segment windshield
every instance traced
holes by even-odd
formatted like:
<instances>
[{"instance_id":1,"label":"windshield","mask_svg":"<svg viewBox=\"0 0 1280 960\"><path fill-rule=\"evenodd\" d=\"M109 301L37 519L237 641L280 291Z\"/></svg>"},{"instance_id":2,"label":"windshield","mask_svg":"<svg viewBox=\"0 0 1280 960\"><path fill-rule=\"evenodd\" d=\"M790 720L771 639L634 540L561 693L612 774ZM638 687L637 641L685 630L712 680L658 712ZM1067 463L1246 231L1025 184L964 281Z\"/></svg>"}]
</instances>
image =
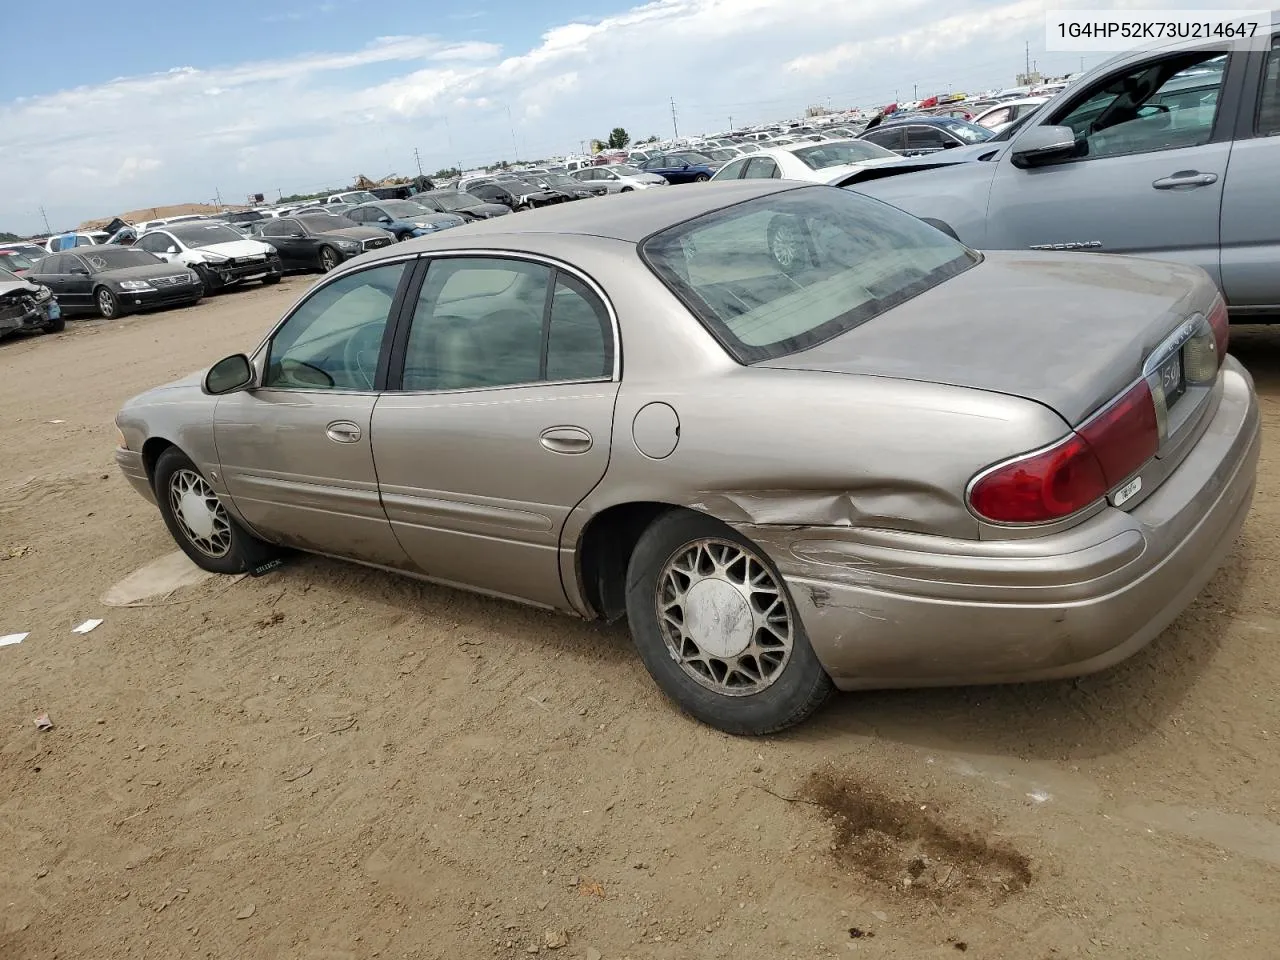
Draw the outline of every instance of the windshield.
<instances>
[{"instance_id":1,"label":"windshield","mask_svg":"<svg viewBox=\"0 0 1280 960\"><path fill-rule=\"evenodd\" d=\"M554 186L567 186L576 187L580 186L580 182L563 174L549 174L541 177L540 180L544 185Z\"/></svg>"},{"instance_id":2,"label":"windshield","mask_svg":"<svg viewBox=\"0 0 1280 960\"><path fill-rule=\"evenodd\" d=\"M878 159L899 158L894 152L868 141L850 140L846 141L831 141L793 151L794 155L812 170L819 170L835 166L854 164Z\"/></svg>"},{"instance_id":3,"label":"windshield","mask_svg":"<svg viewBox=\"0 0 1280 960\"><path fill-rule=\"evenodd\" d=\"M357 191L341 195L341 201L353 204L357 204L378 202L379 198L369 191Z\"/></svg>"},{"instance_id":4,"label":"windshield","mask_svg":"<svg viewBox=\"0 0 1280 960\"><path fill-rule=\"evenodd\" d=\"M634 166L625 164L609 166L607 169L620 176L644 176L645 172Z\"/></svg>"},{"instance_id":5,"label":"windshield","mask_svg":"<svg viewBox=\"0 0 1280 960\"><path fill-rule=\"evenodd\" d=\"M939 122L939 125L959 138L970 144L984 142L991 138L992 132L985 127L960 119L950 118Z\"/></svg>"},{"instance_id":6,"label":"windshield","mask_svg":"<svg viewBox=\"0 0 1280 960\"><path fill-rule=\"evenodd\" d=\"M308 213L298 215L298 219L310 230L314 232L328 232L343 229L349 229L358 225L354 222L344 217L323 213Z\"/></svg>"},{"instance_id":7,"label":"windshield","mask_svg":"<svg viewBox=\"0 0 1280 960\"><path fill-rule=\"evenodd\" d=\"M189 223L174 226L169 228L169 232L186 246L199 248L217 244L244 240L243 234L225 225L205 223L197 224Z\"/></svg>"},{"instance_id":8,"label":"windshield","mask_svg":"<svg viewBox=\"0 0 1280 960\"><path fill-rule=\"evenodd\" d=\"M738 152L735 150L720 148L707 151L707 155L712 159L718 161L726 162L739 156Z\"/></svg>"},{"instance_id":9,"label":"windshield","mask_svg":"<svg viewBox=\"0 0 1280 960\"><path fill-rule=\"evenodd\" d=\"M404 219L419 217L428 212L425 208L418 204L410 201L398 200L400 201L385 201L379 206L393 217Z\"/></svg>"},{"instance_id":10,"label":"windshield","mask_svg":"<svg viewBox=\"0 0 1280 960\"><path fill-rule=\"evenodd\" d=\"M470 209L483 205L483 201L464 193L448 193L432 194L431 198L439 204L445 210L453 210Z\"/></svg>"},{"instance_id":11,"label":"windshield","mask_svg":"<svg viewBox=\"0 0 1280 960\"><path fill-rule=\"evenodd\" d=\"M165 262L148 252L134 248L104 246L96 246L90 251L79 252L82 259L95 271L100 271L159 264ZM237 233L236 239L241 239Z\"/></svg>"},{"instance_id":12,"label":"windshield","mask_svg":"<svg viewBox=\"0 0 1280 960\"><path fill-rule=\"evenodd\" d=\"M2 266L0 266L0 282L10 282L23 283L24 281L19 277Z\"/></svg>"},{"instance_id":13,"label":"windshield","mask_svg":"<svg viewBox=\"0 0 1280 960\"><path fill-rule=\"evenodd\" d=\"M640 245L642 258L735 358L743 364L773 359L813 347L858 326L962 272L977 262L979 256L946 234L889 205L849 191L817 186L771 194L715 211L660 232ZM788 248L779 239L789 238L794 255L783 261L773 252Z\"/></svg>"},{"instance_id":14,"label":"windshield","mask_svg":"<svg viewBox=\"0 0 1280 960\"><path fill-rule=\"evenodd\" d=\"M699 164L704 164L712 162L711 158L699 152L686 151L676 155L677 158L686 162L692 165Z\"/></svg>"}]
</instances>

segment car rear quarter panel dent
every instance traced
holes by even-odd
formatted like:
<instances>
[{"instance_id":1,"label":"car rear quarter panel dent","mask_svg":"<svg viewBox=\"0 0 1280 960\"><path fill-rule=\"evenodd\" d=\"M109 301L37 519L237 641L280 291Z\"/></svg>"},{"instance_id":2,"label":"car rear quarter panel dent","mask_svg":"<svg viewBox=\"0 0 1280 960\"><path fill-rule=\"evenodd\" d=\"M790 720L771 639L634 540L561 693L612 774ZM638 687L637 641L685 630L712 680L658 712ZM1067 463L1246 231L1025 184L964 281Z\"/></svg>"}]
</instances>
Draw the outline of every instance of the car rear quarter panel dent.
<instances>
[{"instance_id":1,"label":"car rear quarter panel dent","mask_svg":"<svg viewBox=\"0 0 1280 960\"><path fill-rule=\"evenodd\" d=\"M978 540L978 524L964 503L964 489L975 472L994 462L1059 438L1067 429L1057 414L1034 402L970 389L874 377L748 367L738 367L676 388L623 381L615 417L616 424L630 424L637 410L653 400L668 403L680 413L680 437L675 450L660 461L644 456L626 430L618 430L606 478L575 513L586 519L620 503L650 501L673 503L703 512L734 526L874 527ZM574 543L581 529L566 531L566 542Z\"/></svg>"}]
</instances>

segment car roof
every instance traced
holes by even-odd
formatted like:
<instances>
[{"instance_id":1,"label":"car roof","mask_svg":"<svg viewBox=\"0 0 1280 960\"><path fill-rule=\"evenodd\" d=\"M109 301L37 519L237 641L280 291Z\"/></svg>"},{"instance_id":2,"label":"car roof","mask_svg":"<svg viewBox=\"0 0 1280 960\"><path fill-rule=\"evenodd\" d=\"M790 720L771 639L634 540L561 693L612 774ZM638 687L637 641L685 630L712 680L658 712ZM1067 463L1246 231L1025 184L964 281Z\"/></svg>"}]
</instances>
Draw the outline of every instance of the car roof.
<instances>
[{"instance_id":1,"label":"car roof","mask_svg":"<svg viewBox=\"0 0 1280 960\"><path fill-rule=\"evenodd\" d=\"M424 249L465 246L482 247L495 244L518 246L521 234L551 234L592 236L636 243L661 230L717 210L759 197L790 190L812 188L813 184L767 179L755 179L703 184L689 189L619 193L595 199L590 203L557 204L522 213L517 218L502 218L474 223L448 231L447 237L412 240L378 251L379 257L400 254L411 248L405 244L415 244ZM518 224L505 223L514 219Z\"/></svg>"}]
</instances>

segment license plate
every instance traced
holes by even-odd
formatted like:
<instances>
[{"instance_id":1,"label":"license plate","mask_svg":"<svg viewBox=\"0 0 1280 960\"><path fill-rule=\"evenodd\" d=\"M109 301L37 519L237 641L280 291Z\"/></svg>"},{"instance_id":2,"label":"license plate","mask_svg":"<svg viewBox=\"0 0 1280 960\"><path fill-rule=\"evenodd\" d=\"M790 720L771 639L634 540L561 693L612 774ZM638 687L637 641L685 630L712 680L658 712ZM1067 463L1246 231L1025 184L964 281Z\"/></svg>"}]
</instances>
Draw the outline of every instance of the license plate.
<instances>
[{"instance_id":1,"label":"license plate","mask_svg":"<svg viewBox=\"0 0 1280 960\"><path fill-rule=\"evenodd\" d=\"M1164 362L1159 369L1159 376L1165 399L1166 409L1172 407L1177 400L1185 393L1186 385L1180 351Z\"/></svg>"}]
</instances>

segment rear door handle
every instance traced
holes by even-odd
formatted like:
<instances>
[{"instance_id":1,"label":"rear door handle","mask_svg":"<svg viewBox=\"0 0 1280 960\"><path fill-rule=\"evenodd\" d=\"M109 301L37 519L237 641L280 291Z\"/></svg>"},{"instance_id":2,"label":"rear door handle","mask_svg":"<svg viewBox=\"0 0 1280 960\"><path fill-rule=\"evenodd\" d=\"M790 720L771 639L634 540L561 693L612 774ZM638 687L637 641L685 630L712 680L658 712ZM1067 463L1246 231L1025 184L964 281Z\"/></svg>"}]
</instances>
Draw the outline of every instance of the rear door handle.
<instances>
[{"instance_id":1,"label":"rear door handle","mask_svg":"<svg viewBox=\"0 0 1280 960\"><path fill-rule=\"evenodd\" d=\"M580 454L590 451L593 442L591 435L583 428L571 426L559 426L544 430L540 435L540 443L546 449L552 452L563 454Z\"/></svg>"},{"instance_id":2,"label":"rear door handle","mask_svg":"<svg viewBox=\"0 0 1280 960\"><path fill-rule=\"evenodd\" d=\"M1155 180L1152 185L1155 189L1166 190L1188 187L1195 187L1211 185L1218 180L1218 175L1213 173L1204 173L1197 171L1192 170L1177 172L1169 176Z\"/></svg>"},{"instance_id":3,"label":"rear door handle","mask_svg":"<svg viewBox=\"0 0 1280 960\"><path fill-rule=\"evenodd\" d=\"M362 431L358 425L349 421L334 421L327 425L326 433L330 440L341 443L353 443L359 441L362 435Z\"/></svg>"}]
</instances>

